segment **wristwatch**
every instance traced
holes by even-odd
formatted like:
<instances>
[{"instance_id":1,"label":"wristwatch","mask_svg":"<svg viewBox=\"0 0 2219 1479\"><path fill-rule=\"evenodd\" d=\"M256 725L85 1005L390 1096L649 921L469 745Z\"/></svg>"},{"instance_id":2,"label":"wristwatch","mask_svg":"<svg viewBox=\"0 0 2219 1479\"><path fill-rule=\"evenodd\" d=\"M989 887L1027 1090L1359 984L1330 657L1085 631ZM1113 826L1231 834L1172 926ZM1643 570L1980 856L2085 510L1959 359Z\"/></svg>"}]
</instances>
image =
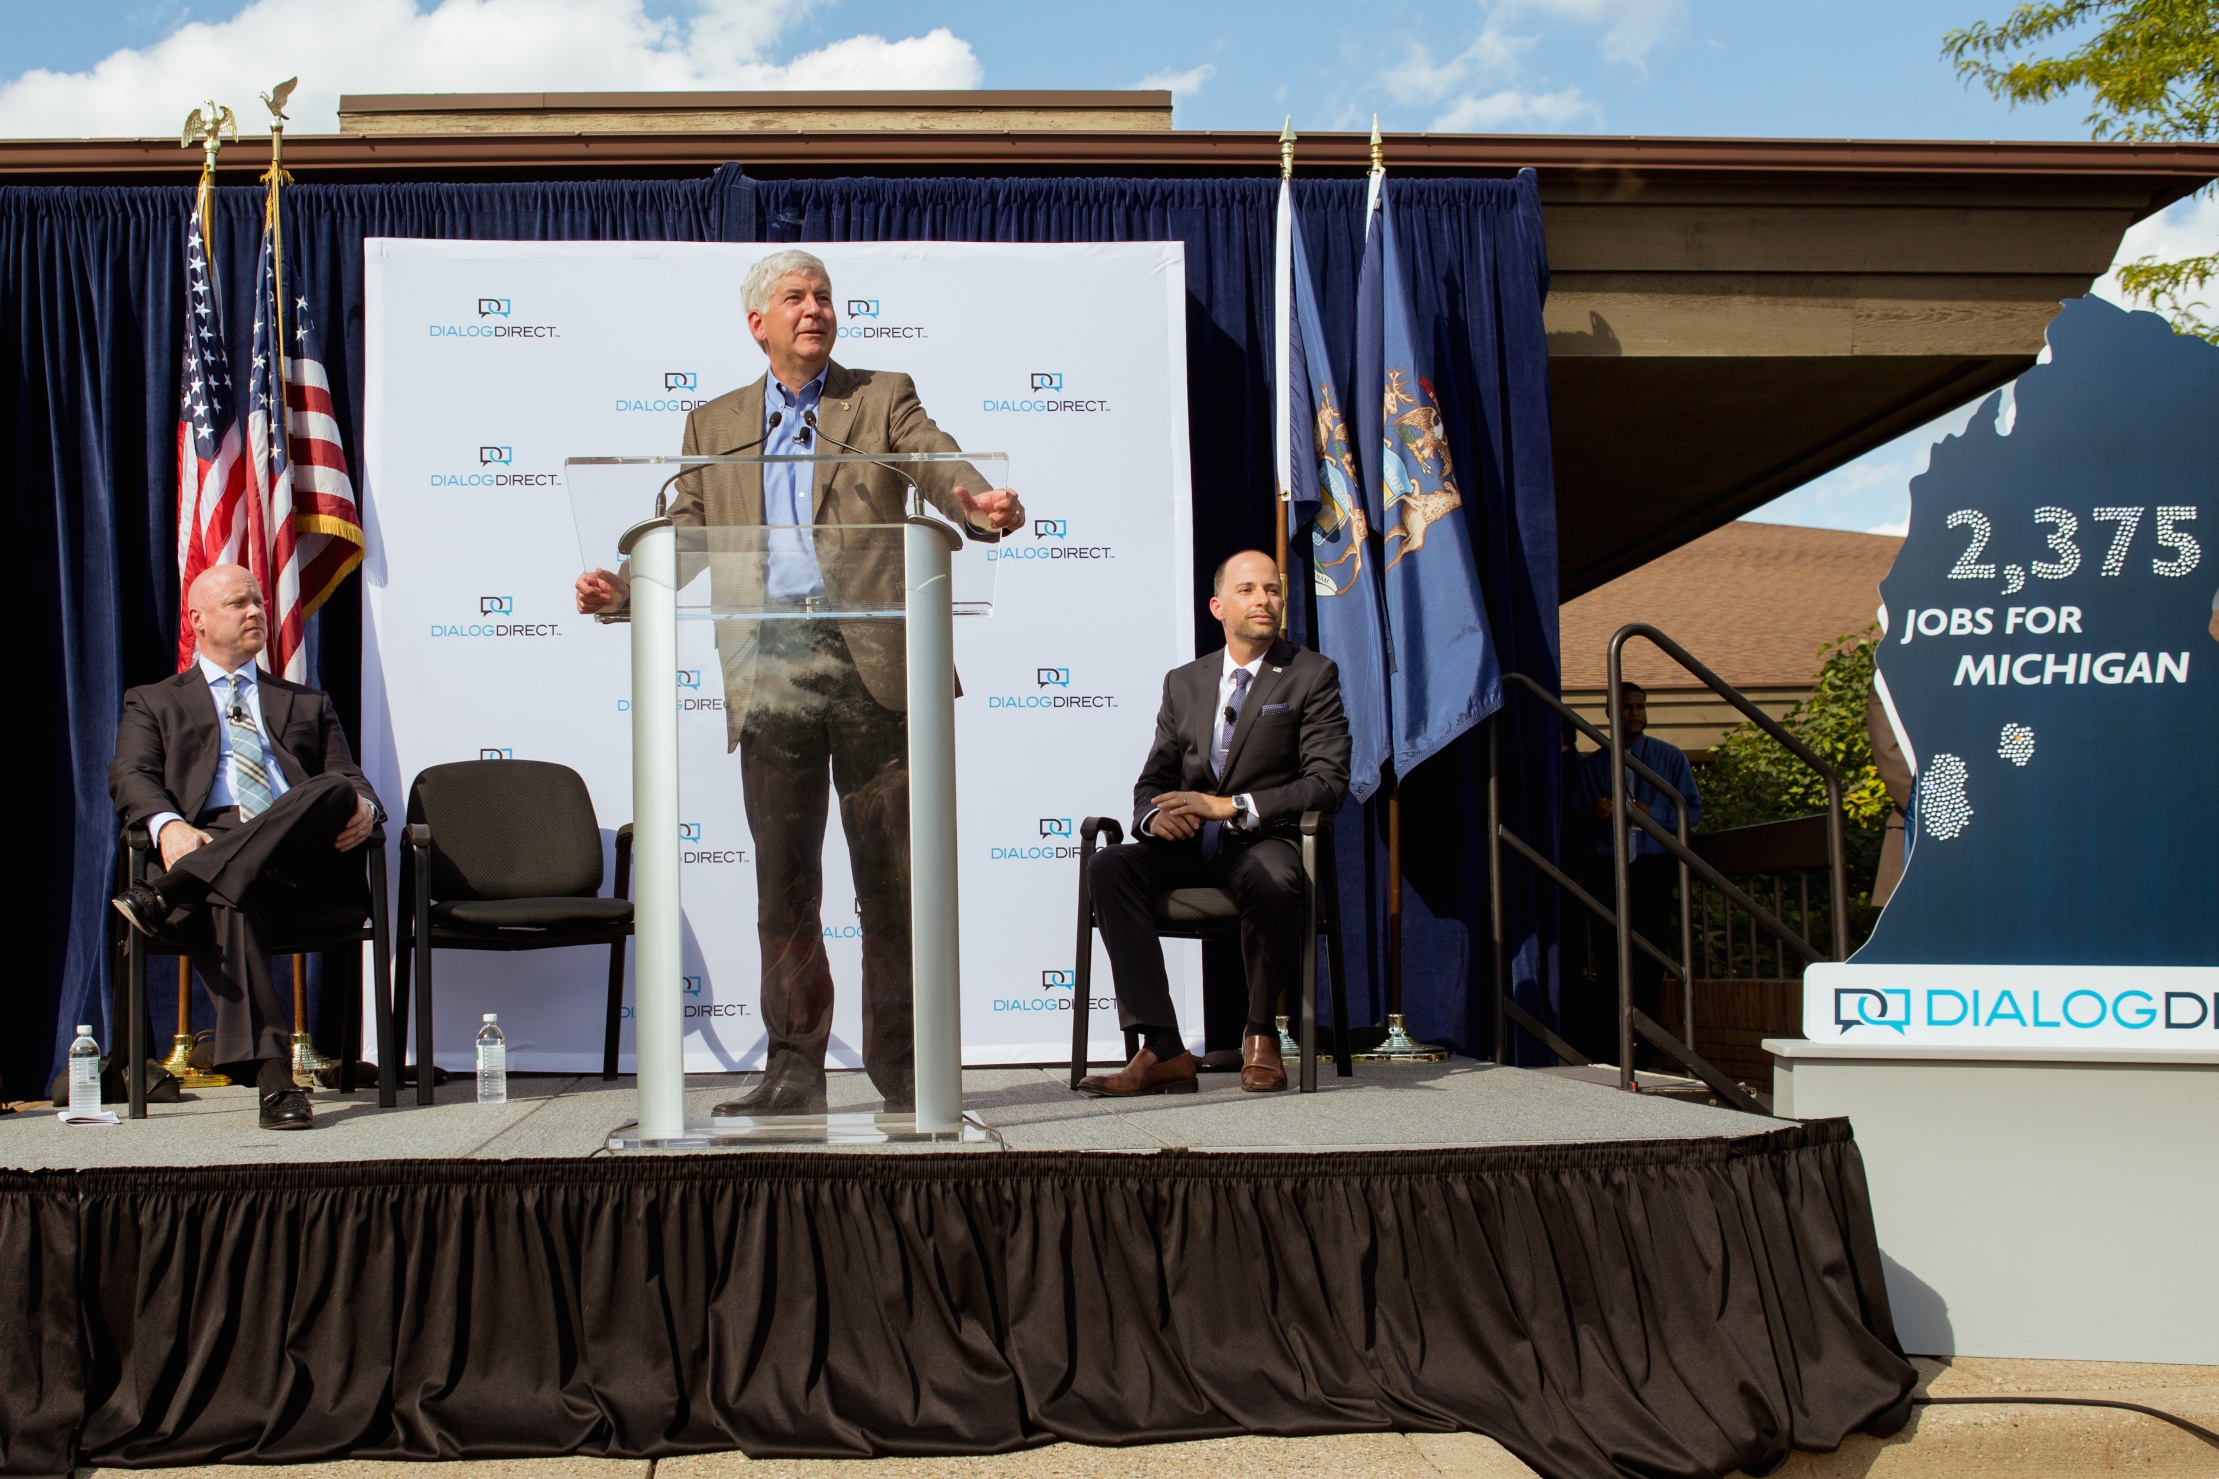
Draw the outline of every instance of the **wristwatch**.
<instances>
[{"instance_id":1,"label":"wristwatch","mask_svg":"<svg viewBox=\"0 0 2219 1479\"><path fill-rule=\"evenodd\" d=\"M1255 821L1255 814L1249 802L1248 795L1244 794L1233 798L1233 803L1235 810L1232 822L1234 826L1245 830L1253 826Z\"/></svg>"}]
</instances>

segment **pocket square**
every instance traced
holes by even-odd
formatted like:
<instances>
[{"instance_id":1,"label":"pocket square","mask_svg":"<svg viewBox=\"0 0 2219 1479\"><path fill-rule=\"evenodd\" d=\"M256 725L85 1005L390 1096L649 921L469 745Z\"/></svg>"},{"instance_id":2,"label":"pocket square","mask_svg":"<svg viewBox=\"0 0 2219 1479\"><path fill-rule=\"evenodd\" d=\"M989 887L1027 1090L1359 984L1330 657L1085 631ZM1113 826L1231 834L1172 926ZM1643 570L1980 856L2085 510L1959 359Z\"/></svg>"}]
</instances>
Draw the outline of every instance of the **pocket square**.
<instances>
[{"instance_id":1,"label":"pocket square","mask_svg":"<svg viewBox=\"0 0 2219 1479\"><path fill-rule=\"evenodd\" d=\"M1261 708L1260 717L1267 717L1292 713L1292 706L1281 703L1267 703Z\"/></svg>"}]
</instances>

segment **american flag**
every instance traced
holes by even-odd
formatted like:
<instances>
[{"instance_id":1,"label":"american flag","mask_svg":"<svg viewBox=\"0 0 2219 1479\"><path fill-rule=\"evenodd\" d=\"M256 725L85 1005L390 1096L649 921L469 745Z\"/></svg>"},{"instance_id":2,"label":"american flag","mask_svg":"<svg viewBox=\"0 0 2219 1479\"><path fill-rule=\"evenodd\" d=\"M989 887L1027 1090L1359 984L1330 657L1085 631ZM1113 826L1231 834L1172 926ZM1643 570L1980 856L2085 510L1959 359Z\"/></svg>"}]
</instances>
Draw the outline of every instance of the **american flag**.
<instances>
[{"instance_id":1,"label":"american flag","mask_svg":"<svg viewBox=\"0 0 2219 1479\"><path fill-rule=\"evenodd\" d=\"M279 240L274 197L261 244L245 429L254 494L249 506L249 566L261 584L270 616L270 638L263 664L291 682L306 681L305 622L363 557L363 536L329 388L303 292L280 295ZM290 312L280 311L286 297L291 297Z\"/></svg>"},{"instance_id":2,"label":"american flag","mask_svg":"<svg viewBox=\"0 0 2219 1479\"><path fill-rule=\"evenodd\" d=\"M243 514L249 482L240 429L234 414L220 308L205 251L202 210L197 202L188 225L186 244L187 301L182 372L183 393L178 432L179 481L178 550L180 589L178 672L195 662L196 645L186 607L193 580L212 565L242 562L246 529Z\"/></svg>"}]
</instances>

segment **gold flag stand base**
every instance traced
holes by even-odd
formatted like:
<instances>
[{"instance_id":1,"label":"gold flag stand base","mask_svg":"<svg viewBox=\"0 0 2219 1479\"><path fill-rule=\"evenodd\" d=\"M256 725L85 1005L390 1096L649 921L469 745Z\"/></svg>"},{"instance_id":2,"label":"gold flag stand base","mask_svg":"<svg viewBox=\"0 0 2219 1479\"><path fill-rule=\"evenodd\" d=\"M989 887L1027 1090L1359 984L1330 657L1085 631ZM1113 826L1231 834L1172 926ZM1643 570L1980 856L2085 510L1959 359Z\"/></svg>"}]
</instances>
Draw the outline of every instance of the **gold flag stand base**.
<instances>
[{"instance_id":1,"label":"gold flag stand base","mask_svg":"<svg viewBox=\"0 0 2219 1479\"><path fill-rule=\"evenodd\" d=\"M1353 1054L1354 1061L1365 1063L1434 1063L1446 1061L1450 1057L1449 1049L1416 1041L1408 1034L1403 1013L1390 1013L1388 1019L1389 1030L1386 1038L1373 1050Z\"/></svg>"},{"instance_id":2,"label":"gold flag stand base","mask_svg":"<svg viewBox=\"0 0 2219 1479\"><path fill-rule=\"evenodd\" d=\"M174 1039L171 1054L162 1064L163 1069L187 1088L209 1088L230 1086L233 1080L226 1075L209 1070L201 1070L193 1065L192 1056L195 1040L190 1033L179 1033Z\"/></svg>"},{"instance_id":3,"label":"gold flag stand base","mask_svg":"<svg viewBox=\"0 0 2219 1479\"><path fill-rule=\"evenodd\" d=\"M291 1066L295 1083L300 1089L313 1090L320 1086L316 1076L318 1071L337 1069L339 1062L323 1054L315 1047L311 1036L303 1032L296 1032L290 1036Z\"/></svg>"}]
</instances>

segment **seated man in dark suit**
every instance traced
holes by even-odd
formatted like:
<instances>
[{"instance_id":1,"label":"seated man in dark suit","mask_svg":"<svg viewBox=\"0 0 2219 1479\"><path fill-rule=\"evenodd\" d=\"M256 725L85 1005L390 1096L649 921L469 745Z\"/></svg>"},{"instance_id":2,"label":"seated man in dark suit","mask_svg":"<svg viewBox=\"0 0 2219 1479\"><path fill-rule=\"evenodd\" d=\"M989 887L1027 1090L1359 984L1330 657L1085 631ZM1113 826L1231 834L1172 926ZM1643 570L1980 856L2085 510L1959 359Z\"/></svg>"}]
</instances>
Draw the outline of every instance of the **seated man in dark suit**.
<instances>
[{"instance_id":1,"label":"seated man in dark suit","mask_svg":"<svg viewBox=\"0 0 2219 1479\"><path fill-rule=\"evenodd\" d=\"M1278 638L1283 601L1273 559L1247 550L1225 561L1215 572L1210 610L1224 628L1226 647L1167 674L1152 748L1136 788L1134 841L1096 854L1090 867L1093 898L1124 1020L1143 1038L1139 1052L1122 1071L1082 1079L1080 1091L1101 1097L1193 1091L1197 1067L1179 1032L1151 907L1157 895L1186 887L1223 887L1238 901L1248 1000L1241 1085L1252 1092L1284 1089L1286 1078L1275 1019L1279 992L1315 989L1297 978L1305 890L1296 831L1304 811L1335 812L1347 789L1351 744L1334 662Z\"/></svg>"},{"instance_id":2,"label":"seated man in dark suit","mask_svg":"<svg viewBox=\"0 0 2219 1479\"><path fill-rule=\"evenodd\" d=\"M381 812L376 794L355 763L328 695L255 670L255 659L266 643L267 622L259 587L242 566L218 566L201 573L189 592L188 616L200 655L193 666L174 677L126 693L109 785L118 813L127 824L145 824L160 853L162 871L113 900L116 908L143 934L174 926L196 945L192 956L217 1005L215 1057L223 1072L258 1085L263 1129L306 1129L312 1113L291 1075L285 1005L273 986L267 948L268 920L298 900L368 900L360 860L343 856L364 844Z\"/></svg>"}]
</instances>

